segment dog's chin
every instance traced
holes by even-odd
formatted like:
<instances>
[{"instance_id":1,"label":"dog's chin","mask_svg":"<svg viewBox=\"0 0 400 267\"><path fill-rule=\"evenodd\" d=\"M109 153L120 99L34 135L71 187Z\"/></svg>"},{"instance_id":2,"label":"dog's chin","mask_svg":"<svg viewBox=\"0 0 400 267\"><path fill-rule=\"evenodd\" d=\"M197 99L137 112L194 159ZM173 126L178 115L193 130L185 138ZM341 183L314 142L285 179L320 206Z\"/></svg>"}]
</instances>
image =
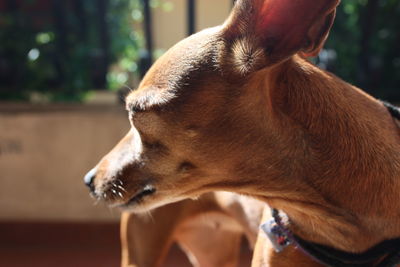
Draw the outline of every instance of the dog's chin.
<instances>
[{"instance_id":1,"label":"dog's chin","mask_svg":"<svg viewBox=\"0 0 400 267\"><path fill-rule=\"evenodd\" d=\"M186 197L177 197L173 198L169 197L164 197L159 194L155 191L154 193L146 195L140 198L140 200L135 199L135 197L126 203L118 205L117 208L122 209L120 210L135 213L146 213L152 210L165 205L183 200Z\"/></svg>"}]
</instances>

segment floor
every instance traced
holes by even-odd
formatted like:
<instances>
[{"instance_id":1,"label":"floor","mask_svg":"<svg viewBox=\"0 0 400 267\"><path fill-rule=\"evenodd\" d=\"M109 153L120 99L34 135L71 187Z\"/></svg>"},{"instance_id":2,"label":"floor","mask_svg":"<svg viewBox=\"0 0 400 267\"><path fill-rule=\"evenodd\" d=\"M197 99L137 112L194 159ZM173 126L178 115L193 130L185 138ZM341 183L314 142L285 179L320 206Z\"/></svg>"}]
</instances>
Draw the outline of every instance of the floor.
<instances>
[{"instance_id":1,"label":"floor","mask_svg":"<svg viewBox=\"0 0 400 267\"><path fill-rule=\"evenodd\" d=\"M0 223L0 267L24 267L28 266L33 267L107 267L120 266L120 255L119 232L118 224L97 224L39 223ZM179 248L175 245L172 249L165 263L164 267L183 267L190 266L185 256ZM240 267L250 266L250 252L243 245L243 248Z\"/></svg>"}]
</instances>

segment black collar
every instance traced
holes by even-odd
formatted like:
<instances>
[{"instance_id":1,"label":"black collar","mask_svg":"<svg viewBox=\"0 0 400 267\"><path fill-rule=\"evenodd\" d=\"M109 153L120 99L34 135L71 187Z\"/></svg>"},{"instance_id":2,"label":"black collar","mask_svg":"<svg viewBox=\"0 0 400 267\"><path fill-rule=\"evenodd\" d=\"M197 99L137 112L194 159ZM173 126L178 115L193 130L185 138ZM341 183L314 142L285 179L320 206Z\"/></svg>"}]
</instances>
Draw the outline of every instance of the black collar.
<instances>
[{"instance_id":1,"label":"black collar","mask_svg":"<svg viewBox=\"0 0 400 267\"><path fill-rule=\"evenodd\" d=\"M364 266L393 267L400 263L400 238L388 240L384 241L362 253L351 253L326 246L307 241L294 234L286 227L280 214L277 210L273 209L272 214L273 220L262 225L262 228L273 244L277 252L281 251L288 245L292 244L309 256L318 262L326 266L339 267L359 267Z\"/></svg>"}]
</instances>

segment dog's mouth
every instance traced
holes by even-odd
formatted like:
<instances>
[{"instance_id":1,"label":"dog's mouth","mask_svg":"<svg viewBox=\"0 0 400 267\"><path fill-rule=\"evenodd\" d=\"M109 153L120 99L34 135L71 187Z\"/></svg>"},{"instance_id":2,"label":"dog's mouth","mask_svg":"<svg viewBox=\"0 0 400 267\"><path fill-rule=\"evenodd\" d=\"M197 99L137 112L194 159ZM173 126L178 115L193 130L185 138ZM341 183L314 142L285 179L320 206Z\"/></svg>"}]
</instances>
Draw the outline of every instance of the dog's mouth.
<instances>
[{"instance_id":1,"label":"dog's mouth","mask_svg":"<svg viewBox=\"0 0 400 267\"><path fill-rule=\"evenodd\" d=\"M156 192L156 188L154 186L150 185L146 185L143 189L139 191L132 197L126 202L118 206L118 207L123 208L127 208L133 205L140 204L143 200L146 197L152 195Z\"/></svg>"}]
</instances>

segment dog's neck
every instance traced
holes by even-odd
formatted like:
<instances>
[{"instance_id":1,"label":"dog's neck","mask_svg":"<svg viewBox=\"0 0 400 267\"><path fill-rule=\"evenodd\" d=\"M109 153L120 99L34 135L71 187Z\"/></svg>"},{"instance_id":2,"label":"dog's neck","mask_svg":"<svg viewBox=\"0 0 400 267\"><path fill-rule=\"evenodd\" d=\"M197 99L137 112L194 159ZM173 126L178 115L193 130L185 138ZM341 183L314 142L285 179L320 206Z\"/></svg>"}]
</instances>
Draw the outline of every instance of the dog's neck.
<instances>
[{"instance_id":1,"label":"dog's neck","mask_svg":"<svg viewBox=\"0 0 400 267\"><path fill-rule=\"evenodd\" d=\"M255 117L262 118L269 117L268 122L254 122L260 125L268 125L270 129L264 129L270 139L280 139L281 146L273 148L281 152L280 159L271 159L267 153L263 153L265 162L264 168L260 168L260 162L252 169L259 169L260 173L256 174L251 189L247 188L253 195L264 200L271 206L285 211L293 223L293 231L305 239L351 252L361 252L385 239L400 237L399 211L400 181L400 151L398 131L388 112L380 103L356 88L325 72L296 56L271 70L256 74L253 78L256 82L249 83L248 88L258 86L258 95L254 97L254 87L248 97L266 98L268 101L257 101L264 106L256 109L270 113L264 116L260 115ZM260 179L261 175L276 176L275 183L266 185ZM248 175L252 175L251 171L246 170Z\"/></svg>"}]
</instances>

